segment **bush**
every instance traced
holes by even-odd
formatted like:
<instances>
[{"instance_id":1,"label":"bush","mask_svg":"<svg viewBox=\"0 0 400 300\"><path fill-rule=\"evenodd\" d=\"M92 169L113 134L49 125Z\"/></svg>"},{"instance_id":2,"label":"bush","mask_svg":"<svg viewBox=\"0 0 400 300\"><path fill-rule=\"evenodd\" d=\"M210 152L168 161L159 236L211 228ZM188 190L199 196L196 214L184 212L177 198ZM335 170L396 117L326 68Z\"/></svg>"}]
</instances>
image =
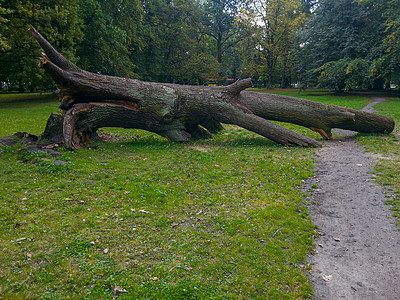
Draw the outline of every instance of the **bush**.
<instances>
[{"instance_id":1,"label":"bush","mask_svg":"<svg viewBox=\"0 0 400 300\"><path fill-rule=\"evenodd\" d=\"M370 75L371 73L371 61L359 58L358 58L353 60L346 59L342 59L337 61L329 62L325 64L317 70L320 74L318 80L321 87L333 88L338 91L346 91L356 89L366 89L370 88L372 83Z\"/></svg>"}]
</instances>

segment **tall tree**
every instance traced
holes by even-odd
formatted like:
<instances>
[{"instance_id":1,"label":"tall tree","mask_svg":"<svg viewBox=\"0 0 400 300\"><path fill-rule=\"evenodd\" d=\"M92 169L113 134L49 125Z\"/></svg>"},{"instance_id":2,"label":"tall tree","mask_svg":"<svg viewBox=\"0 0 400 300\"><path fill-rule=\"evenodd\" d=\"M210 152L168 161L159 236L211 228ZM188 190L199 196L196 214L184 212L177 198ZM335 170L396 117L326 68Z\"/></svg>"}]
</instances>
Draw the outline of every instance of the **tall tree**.
<instances>
[{"instance_id":1,"label":"tall tree","mask_svg":"<svg viewBox=\"0 0 400 300\"><path fill-rule=\"evenodd\" d=\"M250 42L259 54L252 57L263 61L262 71L264 72L263 76L266 80L267 86L272 87L278 61L281 61L282 68L281 79L284 86L287 82L286 78L289 73L288 69L290 65L290 50L292 47L294 34L297 29L305 22L306 18L305 14L301 10L301 2L298 0L252 0L247 13L248 23L252 28L252 33L249 37Z\"/></svg>"},{"instance_id":2,"label":"tall tree","mask_svg":"<svg viewBox=\"0 0 400 300\"><path fill-rule=\"evenodd\" d=\"M388 61L388 69L390 70L389 74L389 79L393 79L400 86L400 15L399 10L400 4L400 0L393 0L389 2L389 6L387 14L387 28L389 33L384 42L388 45L386 57Z\"/></svg>"},{"instance_id":3,"label":"tall tree","mask_svg":"<svg viewBox=\"0 0 400 300\"><path fill-rule=\"evenodd\" d=\"M299 33L299 57L298 64L300 73L304 74L304 81L307 83L315 82L318 74L317 70L328 70L320 67L329 64L325 67L333 66L332 62L342 61L334 66L343 66L344 59L349 62L355 59L363 59L370 62L383 55L382 39L385 29L384 23L385 23L381 8L377 3L364 3L363 5L356 1L350 0L320 0L311 19ZM347 67L344 67L341 72L346 72ZM341 79L346 77L338 74ZM334 69L339 71L339 67Z\"/></svg>"},{"instance_id":4,"label":"tall tree","mask_svg":"<svg viewBox=\"0 0 400 300\"><path fill-rule=\"evenodd\" d=\"M152 81L173 82L202 84L206 77L215 76L215 70L219 63L209 55L207 47L203 42L204 40L199 31L201 20L201 13L198 2L194 0L153 0L151 1L143 1L144 10L143 27L143 32L144 46L141 50L140 57L136 58L139 64L141 71L141 78Z\"/></svg>"},{"instance_id":5,"label":"tall tree","mask_svg":"<svg viewBox=\"0 0 400 300\"><path fill-rule=\"evenodd\" d=\"M383 46L385 50L382 56L381 56L373 62L372 72L371 77L384 80L387 85L392 82L400 84L400 8L400 0L391 0L387 1L379 0L375 1L369 0L360 0L360 2L364 4L378 6L382 16L385 18L385 23L386 29L382 35L383 37Z\"/></svg>"},{"instance_id":6,"label":"tall tree","mask_svg":"<svg viewBox=\"0 0 400 300\"><path fill-rule=\"evenodd\" d=\"M203 19L203 32L214 40L216 47L216 56L219 63L223 63L223 58L224 54L231 51L234 45L236 45L241 39L239 34L240 28L235 21L235 19L240 9L244 4L244 0L206 0L203 5L204 12Z\"/></svg>"},{"instance_id":7,"label":"tall tree","mask_svg":"<svg viewBox=\"0 0 400 300\"><path fill-rule=\"evenodd\" d=\"M142 40L140 36L140 32L142 16L142 8L140 0L128 0L124 1L118 0L80 0L80 16L84 24L83 28L84 38L77 48L77 54L80 58L79 63L85 68L94 72L99 72L104 74L134 78L139 77L135 72L135 65L132 59L137 50L142 44Z\"/></svg>"}]
</instances>

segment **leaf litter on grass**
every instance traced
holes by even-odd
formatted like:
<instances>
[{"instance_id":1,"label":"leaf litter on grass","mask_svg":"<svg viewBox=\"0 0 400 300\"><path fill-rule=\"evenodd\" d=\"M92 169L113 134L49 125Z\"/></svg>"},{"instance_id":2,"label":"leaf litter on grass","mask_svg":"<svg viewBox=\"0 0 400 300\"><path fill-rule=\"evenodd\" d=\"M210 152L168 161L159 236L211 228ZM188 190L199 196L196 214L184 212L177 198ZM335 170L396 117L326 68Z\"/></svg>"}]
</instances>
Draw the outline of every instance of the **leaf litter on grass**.
<instances>
[{"instance_id":1,"label":"leaf litter on grass","mask_svg":"<svg viewBox=\"0 0 400 300\"><path fill-rule=\"evenodd\" d=\"M192 146L151 139L139 141L139 145L131 142L100 144L98 148L65 153L65 159L71 162L62 173L42 173L40 168L33 164L22 164L8 156L6 168L2 168L2 180L6 189L1 190L4 210L2 214L5 251L1 260L3 265L2 278L8 278L2 292L6 300L12 295L30 298L44 293L45 297L83 297L94 299L115 293L112 287L121 286L129 293L118 293L118 298L130 297L168 299L213 297L217 298L256 297L279 295L295 295L300 298L309 295L311 290L307 280L298 264L304 263L305 255L312 247L311 232L313 227L306 215L298 188L302 180L311 175L311 160L307 157L309 149L294 148L290 151L250 134L247 140L235 140L235 136L207 142L211 144L212 151L198 151L208 147L205 142L193 142ZM31 248L9 243L10 239L21 236L22 230L12 227L20 218L36 219L34 227L27 230L32 236ZM12 252L17 255L31 253L31 260L8 260ZM36 263L36 257L42 257L39 267ZM135 153L134 162L127 153ZM281 227L281 231L273 237L274 232ZM167 271L178 265L172 272Z\"/></svg>"}]
</instances>

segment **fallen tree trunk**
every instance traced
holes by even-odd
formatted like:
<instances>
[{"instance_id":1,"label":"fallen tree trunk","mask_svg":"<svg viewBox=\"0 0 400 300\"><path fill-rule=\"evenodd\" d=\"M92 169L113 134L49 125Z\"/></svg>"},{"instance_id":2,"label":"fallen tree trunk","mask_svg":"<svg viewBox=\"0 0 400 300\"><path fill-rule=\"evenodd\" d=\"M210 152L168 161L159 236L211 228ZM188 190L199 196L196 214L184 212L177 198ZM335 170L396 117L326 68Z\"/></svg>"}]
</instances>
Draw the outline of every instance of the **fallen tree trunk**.
<instances>
[{"instance_id":1,"label":"fallen tree trunk","mask_svg":"<svg viewBox=\"0 0 400 300\"><path fill-rule=\"evenodd\" d=\"M341 107L333 106L290 97L242 91L252 86L251 79L242 80L226 87L185 86L173 84L144 82L139 80L115 77L88 72L79 68L56 51L39 32L31 27L30 32L44 50L39 66L45 69L61 89L59 98L63 112L62 125L62 137L67 148L76 149L84 146L86 142L98 139L97 130L103 127L137 128L154 132L172 141L186 141L192 138L198 139L210 137L214 133L222 129L221 123L234 124L259 134L276 142L286 145L315 146L320 145L316 140L289 130L270 121L271 120L293 123L307 127L318 132L325 138L331 138L331 128L341 128L364 132L391 132L394 128L394 122L391 118ZM51 138L51 130L47 129L44 134ZM54 125L54 116L50 123Z\"/></svg>"}]
</instances>

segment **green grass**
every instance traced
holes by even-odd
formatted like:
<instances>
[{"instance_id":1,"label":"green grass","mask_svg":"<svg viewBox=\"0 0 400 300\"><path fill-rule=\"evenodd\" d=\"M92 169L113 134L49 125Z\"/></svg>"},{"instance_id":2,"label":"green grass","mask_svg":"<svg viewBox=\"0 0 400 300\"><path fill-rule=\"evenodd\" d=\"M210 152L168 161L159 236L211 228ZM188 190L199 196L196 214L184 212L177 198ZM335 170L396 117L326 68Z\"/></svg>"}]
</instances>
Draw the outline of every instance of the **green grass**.
<instances>
[{"instance_id":1,"label":"green grass","mask_svg":"<svg viewBox=\"0 0 400 300\"><path fill-rule=\"evenodd\" d=\"M33 94L28 93L24 94L0 94L0 136L10 135L16 132L28 132L32 134L38 135L44 130L48 116L52 113L57 113L59 112L57 99L55 99L55 95L49 94Z\"/></svg>"},{"instance_id":2,"label":"green grass","mask_svg":"<svg viewBox=\"0 0 400 300\"><path fill-rule=\"evenodd\" d=\"M120 294L118 299L306 299L313 293L307 275L306 255L313 247L313 226L309 219L300 187L303 181L312 175L312 149L282 147L238 127L228 126L226 131L210 140L186 143L172 143L144 131L113 129L107 130L107 134L118 138L115 142L102 143L74 152L63 150L65 165L53 165L54 159L44 154L30 154L17 147L2 147L0 155L0 243L0 283L2 299L110 299L115 296L114 287L120 286L129 292ZM0 137L18 131L40 133L50 112L57 111L57 102L42 100L0 103L1 120Z\"/></svg>"},{"instance_id":3,"label":"green grass","mask_svg":"<svg viewBox=\"0 0 400 300\"><path fill-rule=\"evenodd\" d=\"M296 147L284 147L235 126L227 126L225 131L209 140L185 143L172 143L150 133L136 130L108 129L102 131L115 140L111 142L94 144L90 148L72 152L63 149L65 165L53 165L54 159L46 154L21 152L20 147L0 147L0 267L0 298L5 299L110 299L116 296L120 299L309 299L313 292L306 275L310 268L306 261L306 255L313 247L314 226L310 222L300 185L313 173L313 150ZM20 131L40 134L50 112L57 112L58 103L51 99L36 99L13 101L0 101L0 137ZM347 102L356 107L367 99L340 99L335 103ZM288 125L292 129L317 138L317 134L301 127ZM116 294L114 286L121 286L127 293ZM376 137L377 141L396 138L392 137ZM301 98L314 97L322 99L314 95L302 95ZM334 101L331 95L325 95L328 101Z\"/></svg>"},{"instance_id":4,"label":"green grass","mask_svg":"<svg viewBox=\"0 0 400 300\"><path fill-rule=\"evenodd\" d=\"M387 101L376 106L376 110L381 114L390 116L394 118L396 122L395 131L389 135L360 135L359 140L365 145L367 150L377 155L378 162L373 172L377 175L377 181L385 186L389 200L386 202L392 206L396 218L397 216L397 224L400 225L400 161L400 98L387 98Z\"/></svg>"}]
</instances>

